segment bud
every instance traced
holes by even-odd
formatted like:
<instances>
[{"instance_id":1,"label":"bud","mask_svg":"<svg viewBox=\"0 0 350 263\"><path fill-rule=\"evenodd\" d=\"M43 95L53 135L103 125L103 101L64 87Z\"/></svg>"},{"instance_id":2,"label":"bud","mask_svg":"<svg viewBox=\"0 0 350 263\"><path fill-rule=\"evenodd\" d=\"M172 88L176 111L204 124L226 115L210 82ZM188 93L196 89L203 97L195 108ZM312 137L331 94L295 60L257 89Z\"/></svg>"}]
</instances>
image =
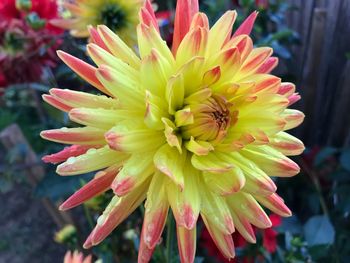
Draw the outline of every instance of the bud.
<instances>
[{"instance_id":1,"label":"bud","mask_svg":"<svg viewBox=\"0 0 350 263\"><path fill-rule=\"evenodd\" d=\"M36 12L31 12L26 16L26 20L29 25L32 29L37 30L44 28L46 24L46 21L40 18Z\"/></svg>"},{"instance_id":2,"label":"bud","mask_svg":"<svg viewBox=\"0 0 350 263\"><path fill-rule=\"evenodd\" d=\"M76 235L77 233L76 228L72 225L68 224L70 225L67 225L57 232L55 234L54 239L57 243L64 244L73 243L74 239L76 239Z\"/></svg>"},{"instance_id":3,"label":"bud","mask_svg":"<svg viewBox=\"0 0 350 263\"><path fill-rule=\"evenodd\" d=\"M16 0L16 3L15 4L17 9L21 11L27 12L31 10L32 6L32 4L31 0Z\"/></svg>"}]
</instances>

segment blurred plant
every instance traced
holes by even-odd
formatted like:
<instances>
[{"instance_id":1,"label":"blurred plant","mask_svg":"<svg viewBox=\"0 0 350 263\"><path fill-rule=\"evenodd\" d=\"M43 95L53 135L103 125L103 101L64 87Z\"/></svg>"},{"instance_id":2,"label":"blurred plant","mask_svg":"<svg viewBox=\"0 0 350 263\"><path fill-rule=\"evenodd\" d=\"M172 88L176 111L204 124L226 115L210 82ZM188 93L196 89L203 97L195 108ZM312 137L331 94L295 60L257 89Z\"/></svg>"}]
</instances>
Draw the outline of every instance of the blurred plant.
<instances>
[{"instance_id":1,"label":"blurred plant","mask_svg":"<svg viewBox=\"0 0 350 263\"><path fill-rule=\"evenodd\" d=\"M62 229L55 233L54 239L57 243L66 245L70 248L75 248L78 246L77 241L78 243L77 231L74 225L67 225L66 226L62 228Z\"/></svg>"},{"instance_id":2,"label":"blurred plant","mask_svg":"<svg viewBox=\"0 0 350 263\"><path fill-rule=\"evenodd\" d=\"M72 35L76 37L89 37L94 38L95 35L92 28L92 34L89 33L88 26L96 26L102 24L107 26L112 30L117 33L119 37L123 39L128 44L133 46L136 42L136 26L138 22L138 13L142 3L140 0L130 0L126 1L122 0L113 0L109 1L101 0L89 1L88 5L86 1L69 1L65 0L63 6L71 13L71 17L52 20L51 23L56 26L69 30Z\"/></svg>"}]
</instances>

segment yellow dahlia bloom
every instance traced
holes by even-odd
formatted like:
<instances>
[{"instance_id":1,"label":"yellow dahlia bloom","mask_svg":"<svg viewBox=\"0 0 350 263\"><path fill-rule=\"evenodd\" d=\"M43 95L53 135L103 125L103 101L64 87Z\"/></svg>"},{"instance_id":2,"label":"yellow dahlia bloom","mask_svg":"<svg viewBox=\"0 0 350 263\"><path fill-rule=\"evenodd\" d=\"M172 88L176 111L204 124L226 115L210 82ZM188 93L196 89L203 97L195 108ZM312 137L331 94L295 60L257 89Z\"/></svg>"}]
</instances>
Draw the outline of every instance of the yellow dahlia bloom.
<instances>
[{"instance_id":1,"label":"yellow dahlia bloom","mask_svg":"<svg viewBox=\"0 0 350 263\"><path fill-rule=\"evenodd\" d=\"M91 255L90 255L84 259L84 255L81 252L75 251L73 253L69 251L65 254L64 261L64 263L92 263L92 259Z\"/></svg>"},{"instance_id":2,"label":"yellow dahlia bloom","mask_svg":"<svg viewBox=\"0 0 350 263\"><path fill-rule=\"evenodd\" d=\"M61 28L70 30L71 35L78 37L88 37L91 33L88 29L89 25L96 26L102 24L106 25L127 43L132 44L136 43L136 34L135 29L138 22L138 12L144 1L142 0L78 0L72 1L64 0L63 6L72 14L71 18L63 19L55 19L50 22L53 24ZM94 37L92 32L91 37Z\"/></svg>"},{"instance_id":3,"label":"yellow dahlia bloom","mask_svg":"<svg viewBox=\"0 0 350 263\"><path fill-rule=\"evenodd\" d=\"M55 163L63 162L57 168L57 173L66 176L81 174L98 170L95 177L60 206L64 210L74 207L89 199L110 189L114 190L115 196L98 220L95 228L83 246L89 247L99 243L145 200L145 213L140 241L139 262L148 262L164 228L170 207L177 223L178 246L182 262L193 262L196 248L196 223L200 214L210 234L223 255L228 258L234 258L234 245L231 235L236 229L249 242L256 242L252 225L261 228L267 228L272 225L261 205L282 216L290 216L291 212L276 193L276 187L270 176L289 177L298 173L300 167L285 155L299 155L305 149L301 141L285 132L299 125L303 121L304 113L286 108L300 98L292 83L281 83L281 79L268 73L277 65L277 58L271 57L272 49L267 47L255 48L249 35L257 13L250 15L233 35L231 31L236 17L236 11L228 11L210 28L205 14L198 12L198 0L178 0L176 15L172 52L161 38L149 1L140 11L140 23L137 28L138 55L106 26L97 26L98 41L87 46L88 53L97 66L92 66L62 51L58 53L61 59L79 75L106 95L94 95L71 90L53 89L44 98L48 103L68 113L71 120L84 126L79 128L63 128L41 132L43 138L57 142L73 145L58 153L44 157L44 161Z\"/></svg>"}]
</instances>

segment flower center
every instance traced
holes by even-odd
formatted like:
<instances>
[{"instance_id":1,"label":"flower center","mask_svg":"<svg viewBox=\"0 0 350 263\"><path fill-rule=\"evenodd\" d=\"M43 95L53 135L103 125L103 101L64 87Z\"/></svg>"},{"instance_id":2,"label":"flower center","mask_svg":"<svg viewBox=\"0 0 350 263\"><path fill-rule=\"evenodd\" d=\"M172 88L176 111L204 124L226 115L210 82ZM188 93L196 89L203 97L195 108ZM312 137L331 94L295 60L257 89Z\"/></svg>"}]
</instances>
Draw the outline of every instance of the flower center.
<instances>
[{"instance_id":1,"label":"flower center","mask_svg":"<svg viewBox=\"0 0 350 263\"><path fill-rule=\"evenodd\" d=\"M212 96L203 102L195 104L191 104L187 105L193 113L193 123L189 125L183 126L181 129L183 139L189 139L192 137L199 140L206 141L212 141L217 139L218 137L225 136L227 128L230 126L231 121L231 117L229 109L228 104L225 99L219 96Z\"/></svg>"},{"instance_id":2,"label":"flower center","mask_svg":"<svg viewBox=\"0 0 350 263\"><path fill-rule=\"evenodd\" d=\"M107 4L102 8L100 16L100 22L110 28L111 30L116 31L126 26L127 21L125 12L119 5L115 4Z\"/></svg>"}]
</instances>

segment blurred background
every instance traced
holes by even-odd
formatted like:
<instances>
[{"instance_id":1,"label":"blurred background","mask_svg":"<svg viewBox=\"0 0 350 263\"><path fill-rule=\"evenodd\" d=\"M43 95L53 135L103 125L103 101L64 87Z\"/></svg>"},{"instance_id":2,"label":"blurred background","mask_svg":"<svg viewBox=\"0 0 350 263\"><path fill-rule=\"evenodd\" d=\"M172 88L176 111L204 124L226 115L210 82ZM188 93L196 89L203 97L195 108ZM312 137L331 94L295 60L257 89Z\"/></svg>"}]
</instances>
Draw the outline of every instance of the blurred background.
<instances>
[{"instance_id":1,"label":"blurred background","mask_svg":"<svg viewBox=\"0 0 350 263\"><path fill-rule=\"evenodd\" d=\"M303 155L294 159L301 166L301 173L293 178L277 179L279 193L293 212L293 217L283 219L274 214L270 215L274 227L268 230L255 229L258 239L257 244L246 244L238 234L234 234L237 258L233 262L350 262L350 87L350 0L202 0L199 8L207 14L212 25L227 9L236 9L239 15L236 22L235 28L254 10L260 11L252 35L256 46L271 46L279 60L279 65L273 73L286 81L295 83L302 99L294 105L306 115L304 123L292 132L305 143L306 149ZM88 40L83 38L76 38L49 23L51 19L70 15L62 6L61 1L43 0L21 1L1 0L0 5L0 212L0 262L55 262L62 262L66 250L82 250L82 244L111 197L112 193L92 200L68 213L59 212L57 208L62 201L93 176L63 178L56 175L54 166L43 164L40 157L60 150L61 146L42 140L39 136L39 131L71 125L67 115L42 102L41 96L54 87L88 91L94 90L56 58L55 50L62 49L87 61L85 46ZM142 216L142 211L137 210L100 245L85 253L108 262L136 262ZM198 233L196 262L226 262L219 254L205 229L201 228ZM159 1L152 1L157 8L157 16L163 36L171 44L175 1ZM164 262L164 242L160 243L154 254L153 262ZM179 262L175 255L174 262Z\"/></svg>"}]
</instances>

